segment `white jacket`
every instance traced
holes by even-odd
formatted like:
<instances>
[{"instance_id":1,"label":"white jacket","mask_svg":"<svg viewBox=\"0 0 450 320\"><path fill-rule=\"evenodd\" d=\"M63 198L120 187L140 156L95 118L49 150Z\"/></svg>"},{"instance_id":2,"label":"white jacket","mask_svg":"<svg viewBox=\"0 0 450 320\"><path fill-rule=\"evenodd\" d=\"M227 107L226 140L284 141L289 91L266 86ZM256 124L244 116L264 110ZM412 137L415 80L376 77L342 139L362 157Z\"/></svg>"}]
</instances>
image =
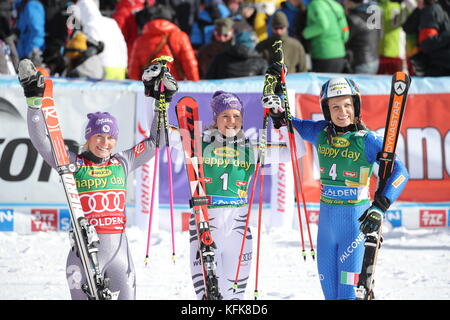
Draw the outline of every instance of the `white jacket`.
<instances>
[{"instance_id":1,"label":"white jacket","mask_svg":"<svg viewBox=\"0 0 450 320\"><path fill-rule=\"evenodd\" d=\"M83 27L83 31L91 38L104 43L104 51L99 55L103 63L103 67L119 67L126 68L128 64L127 47L124 37L119 27L114 19L103 16L94 0L79 0L76 5L79 9L77 13Z\"/></svg>"}]
</instances>

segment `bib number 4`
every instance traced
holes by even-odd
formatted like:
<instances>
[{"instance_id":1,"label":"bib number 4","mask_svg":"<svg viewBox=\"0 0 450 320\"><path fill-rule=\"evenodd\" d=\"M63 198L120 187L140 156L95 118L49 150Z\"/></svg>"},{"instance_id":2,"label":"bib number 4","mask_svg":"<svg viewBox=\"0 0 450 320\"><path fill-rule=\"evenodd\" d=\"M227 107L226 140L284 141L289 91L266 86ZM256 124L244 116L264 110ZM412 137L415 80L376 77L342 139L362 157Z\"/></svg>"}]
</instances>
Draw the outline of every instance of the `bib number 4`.
<instances>
[{"instance_id":1,"label":"bib number 4","mask_svg":"<svg viewBox=\"0 0 450 320\"><path fill-rule=\"evenodd\" d=\"M331 168L330 169L328 174L332 179L333 181L336 180L337 176L337 173L336 164L332 164Z\"/></svg>"}]
</instances>

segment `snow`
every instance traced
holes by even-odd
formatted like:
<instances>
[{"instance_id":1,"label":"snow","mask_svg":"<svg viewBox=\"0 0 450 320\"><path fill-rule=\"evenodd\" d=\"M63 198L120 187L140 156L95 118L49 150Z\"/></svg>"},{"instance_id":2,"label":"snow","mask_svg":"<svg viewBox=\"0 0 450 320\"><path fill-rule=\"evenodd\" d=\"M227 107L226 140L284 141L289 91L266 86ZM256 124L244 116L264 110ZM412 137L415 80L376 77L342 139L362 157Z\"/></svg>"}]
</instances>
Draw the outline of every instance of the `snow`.
<instances>
[{"instance_id":1,"label":"snow","mask_svg":"<svg viewBox=\"0 0 450 320\"><path fill-rule=\"evenodd\" d=\"M384 230L384 243L379 255L376 274L375 294L378 300L450 300L450 278L448 270L450 263L450 228L435 228L407 229L403 227L392 229L386 226ZM67 233L54 231L23 234L18 232L0 232L0 300L62 300L71 299L65 277L65 264L69 246ZM133 225L126 230L132 251L137 279L137 300L191 300L195 298L190 277L188 232L177 232L175 236L176 256L176 263L172 263L171 236L168 231L160 230L154 234L151 244L149 265L145 267L144 262L147 234ZM323 296L321 291L315 262L308 256L306 263L301 256L300 236L298 230L275 229L267 230L265 226L262 231L259 282L259 300L322 300ZM246 291L246 299L253 300L255 282L256 236L254 237L254 258L253 269ZM317 232L317 225L310 225L314 240ZM257 229L253 226L253 235ZM309 243L305 247L309 251Z\"/></svg>"}]
</instances>

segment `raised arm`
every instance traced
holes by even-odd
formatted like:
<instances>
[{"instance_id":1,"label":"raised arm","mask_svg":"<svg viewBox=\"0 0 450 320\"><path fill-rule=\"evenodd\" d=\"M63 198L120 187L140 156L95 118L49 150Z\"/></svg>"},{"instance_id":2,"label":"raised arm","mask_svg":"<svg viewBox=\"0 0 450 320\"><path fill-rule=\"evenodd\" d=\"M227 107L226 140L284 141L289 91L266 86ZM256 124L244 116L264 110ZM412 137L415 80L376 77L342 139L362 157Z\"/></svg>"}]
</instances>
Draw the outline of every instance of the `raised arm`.
<instances>
[{"instance_id":1,"label":"raised arm","mask_svg":"<svg viewBox=\"0 0 450 320\"><path fill-rule=\"evenodd\" d=\"M44 78L41 72L37 71L33 63L29 59L24 59L19 64L19 80L24 90L24 94L26 98L28 107L27 116L27 122L29 134L33 145L46 162L52 167L56 169L56 163L52 151L50 142L48 135L44 117L41 107L45 86ZM68 152L70 161L74 163L76 155L68 150Z\"/></svg>"}]
</instances>

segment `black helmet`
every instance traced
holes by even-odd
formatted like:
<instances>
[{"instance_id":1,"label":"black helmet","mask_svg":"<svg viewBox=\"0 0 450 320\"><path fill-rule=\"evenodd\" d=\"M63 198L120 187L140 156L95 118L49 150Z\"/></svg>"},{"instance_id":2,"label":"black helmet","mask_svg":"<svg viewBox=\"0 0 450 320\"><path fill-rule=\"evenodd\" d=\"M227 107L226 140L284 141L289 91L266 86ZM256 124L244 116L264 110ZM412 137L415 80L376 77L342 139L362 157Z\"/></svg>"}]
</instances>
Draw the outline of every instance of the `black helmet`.
<instances>
[{"instance_id":1,"label":"black helmet","mask_svg":"<svg viewBox=\"0 0 450 320\"><path fill-rule=\"evenodd\" d=\"M329 108L328 103L328 98L351 95L353 99L355 118L361 119L361 114L360 110L361 104L361 95L359 89L353 80L345 78L333 78L324 83L321 90L320 97L320 103L321 107L325 120L331 121L331 117Z\"/></svg>"}]
</instances>

